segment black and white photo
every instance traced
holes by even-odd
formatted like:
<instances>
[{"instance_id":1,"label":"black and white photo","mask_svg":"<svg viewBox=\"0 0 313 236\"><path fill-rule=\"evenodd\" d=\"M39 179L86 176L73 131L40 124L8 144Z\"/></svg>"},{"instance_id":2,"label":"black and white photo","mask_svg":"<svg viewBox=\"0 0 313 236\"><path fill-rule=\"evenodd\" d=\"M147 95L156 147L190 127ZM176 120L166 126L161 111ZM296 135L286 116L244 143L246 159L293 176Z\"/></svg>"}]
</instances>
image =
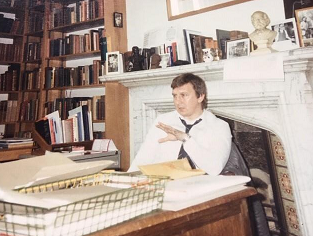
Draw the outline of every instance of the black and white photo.
<instances>
[{"instance_id":1,"label":"black and white photo","mask_svg":"<svg viewBox=\"0 0 313 236\"><path fill-rule=\"evenodd\" d=\"M294 18L292 18L277 22L272 24L271 27L272 30L277 32L277 34L275 38L273 43L272 48L278 51L282 51L289 50L297 48L301 47L300 46L297 27L296 22Z\"/></svg>"},{"instance_id":2,"label":"black and white photo","mask_svg":"<svg viewBox=\"0 0 313 236\"><path fill-rule=\"evenodd\" d=\"M227 59L229 59L239 57L246 56L250 55L250 40L249 38L245 38L243 39L227 41L227 46L226 44L227 50Z\"/></svg>"},{"instance_id":3,"label":"black and white photo","mask_svg":"<svg viewBox=\"0 0 313 236\"><path fill-rule=\"evenodd\" d=\"M123 14L118 12L114 12L113 18L114 20L114 27L117 27L122 28L123 26Z\"/></svg>"},{"instance_id":4,"label":"black and white photo","mask_svg":"<svg viewBox=\"0 0 313 236\"><path fill-rule=\"evenodd\" d=\"M117 51L113 52L108 52L106 55L106 74L115 74L122 73L123 69L122 68L122 59L119 52Z\"/></svg>"},{"instance_id":5,"label":"black and white photo","mask_svg":"<svg viewBox=\"0 0 313 236\"><path fill-rule=\"evenodd\" d=\"M295 11L295 12L298 28L300 43L300 44L302 47L313 46L313 7L307 7L309 8L299 9Z\"/></svg>"}]
</instances>

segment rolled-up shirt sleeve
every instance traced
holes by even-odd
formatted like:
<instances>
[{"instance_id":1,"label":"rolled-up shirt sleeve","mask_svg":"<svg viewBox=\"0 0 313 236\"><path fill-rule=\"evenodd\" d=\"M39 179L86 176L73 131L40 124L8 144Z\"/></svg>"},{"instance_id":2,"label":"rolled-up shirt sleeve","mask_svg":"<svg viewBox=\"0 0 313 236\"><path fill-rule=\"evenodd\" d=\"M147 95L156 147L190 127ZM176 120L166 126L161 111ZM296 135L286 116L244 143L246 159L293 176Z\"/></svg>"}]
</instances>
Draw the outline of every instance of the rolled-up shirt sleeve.
<instances>
[{"instance_id":1,"label":"rolled-up shirt sleeve","mask_svg":"<svg viewBox=\"0 0 313 236\"><path fill-rule=\"evenodd\" d=\"M196 132L196 130L190 130L191 137L188 141L184 143L184 148L194 163L196 164L197 168L204 170L207 174L212 175L218 175L222 171L226 164L228 160L231 148L231 143L232 137L229 126L227 123L217 118L214 123L210 128L205 131L201 132Z\"/></svg>"}]
</instances>

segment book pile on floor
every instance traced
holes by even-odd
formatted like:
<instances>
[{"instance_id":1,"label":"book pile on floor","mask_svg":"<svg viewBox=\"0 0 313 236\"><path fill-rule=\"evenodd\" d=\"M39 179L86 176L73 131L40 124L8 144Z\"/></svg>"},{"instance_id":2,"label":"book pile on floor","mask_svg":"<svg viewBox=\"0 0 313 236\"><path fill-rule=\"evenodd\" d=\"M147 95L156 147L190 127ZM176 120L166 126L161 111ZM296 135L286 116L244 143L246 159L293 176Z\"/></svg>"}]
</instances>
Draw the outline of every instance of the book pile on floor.
<instances>
[{"instance_id":1,"label":"book pile on floor","mask_svg":"<svg viewBox=\"0 0 313 236\"><path fill-rule=\"evenodd\" d=\"M4 139L0 139L0 149L4 149L21 148L29 148L33 147L33 140L30 138L2 138Z\"/></svg>"}]
</instances>

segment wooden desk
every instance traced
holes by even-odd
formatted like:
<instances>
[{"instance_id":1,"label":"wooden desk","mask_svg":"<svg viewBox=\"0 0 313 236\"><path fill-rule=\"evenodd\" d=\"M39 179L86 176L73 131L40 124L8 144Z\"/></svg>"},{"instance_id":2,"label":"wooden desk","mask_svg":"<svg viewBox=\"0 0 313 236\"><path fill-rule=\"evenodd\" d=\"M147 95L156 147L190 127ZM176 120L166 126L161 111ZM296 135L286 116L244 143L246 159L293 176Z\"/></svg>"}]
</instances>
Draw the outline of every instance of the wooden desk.
<instances>
[{"instance_id":1,"label":"wooden desk","mask_svg":"<svg viewBox=\"0 0 313 236\"><path fill-rule=\"evenodd\" d=\"M172 236L177 235L200 236L204 235L215 236L252 236L246 198L256 194L256 190L253 188L247 188L247 189L240 191L218 198L181 210L176 212L172 211L159 211L143 216L134 219L95 233L90 235L97 236L150 236Z\"/></svg>"},{"instance_id":2,"label":"wooden desk","mask_svg":"<svg viewBox=\"0 0 313 236\"><path fill-rule=\"evenodd\" d=\"M18 160L20 155L23 154L31 154L32 152L32 147L29 147L25 148L19 148L5 149L1 149L0 152L0 162L7 161L11 161Z\"/></svg>"}]
</instances>

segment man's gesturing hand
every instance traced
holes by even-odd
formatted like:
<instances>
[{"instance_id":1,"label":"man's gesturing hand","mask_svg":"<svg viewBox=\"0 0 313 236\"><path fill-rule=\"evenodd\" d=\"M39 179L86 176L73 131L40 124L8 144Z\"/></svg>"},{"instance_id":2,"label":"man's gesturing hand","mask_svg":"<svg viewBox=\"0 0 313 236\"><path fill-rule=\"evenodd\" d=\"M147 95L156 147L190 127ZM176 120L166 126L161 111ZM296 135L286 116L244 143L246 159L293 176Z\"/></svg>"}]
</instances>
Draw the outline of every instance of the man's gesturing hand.
<instances>
[{"instance_id":1,"label":"man's gesturing hand","mask_svg":"<svg viewBox=\"0 0 313 236\"><path fill-rule=\"evenodd\" d=\"M156 126L156 127L161 129L167 133L167 136L158 140L160 144L161 143L169 141L175 141L180 140L180 141L184 140L185 137L186 139L187 134L184 132L178 130L170 126L166 125L163 123L159 122Z\"/></svg>"}]
</instances>

